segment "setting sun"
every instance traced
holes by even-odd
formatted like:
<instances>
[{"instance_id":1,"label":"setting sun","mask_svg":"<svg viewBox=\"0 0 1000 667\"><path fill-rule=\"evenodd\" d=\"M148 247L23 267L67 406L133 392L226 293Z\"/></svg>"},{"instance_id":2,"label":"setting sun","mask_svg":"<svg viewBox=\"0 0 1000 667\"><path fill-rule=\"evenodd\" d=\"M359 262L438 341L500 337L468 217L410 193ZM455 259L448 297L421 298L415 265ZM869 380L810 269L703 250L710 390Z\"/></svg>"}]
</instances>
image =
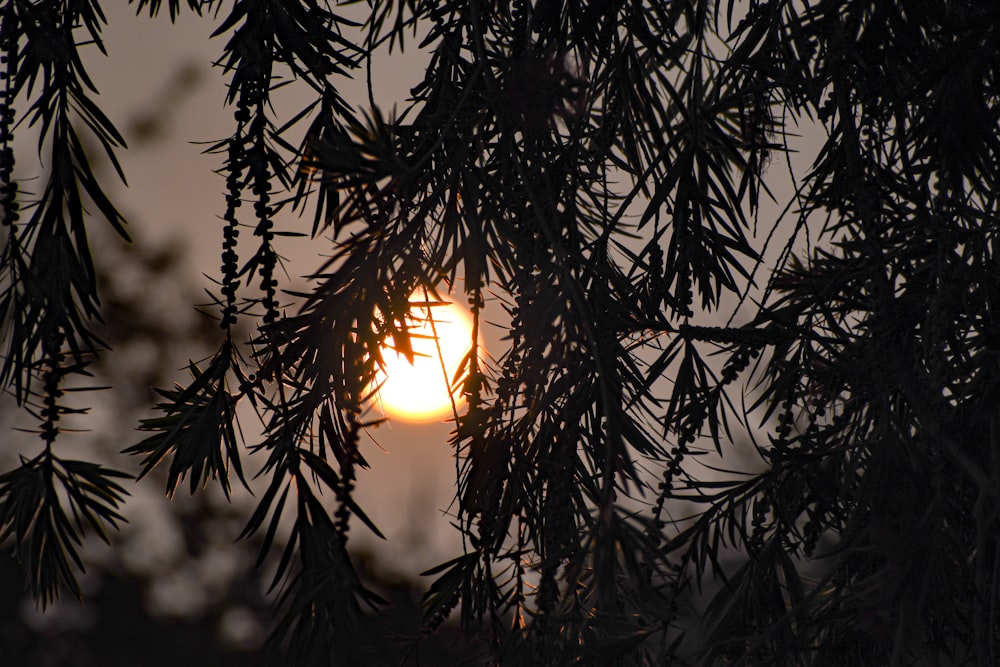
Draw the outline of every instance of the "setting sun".
<instances>
[{"instance_id":1,"label":"setting sun","mask_svg":"<svg viewBox=\"0 0 1000 667\"><path fill-rule=\"evenodd\" d=\"M379 378L384 380L377 394L378 405L391 418L412 422L427 422L439 419L452 412L452 400L449 385L471 347L473 325L471 315L458 305L450 303L432 306L414 305L408 318L414 357L413 364L391 347L394 342L390 339L383 354L385 367ZM457 407L462 398L457 391L454 398Z\"/></svg>"}]
</instances>

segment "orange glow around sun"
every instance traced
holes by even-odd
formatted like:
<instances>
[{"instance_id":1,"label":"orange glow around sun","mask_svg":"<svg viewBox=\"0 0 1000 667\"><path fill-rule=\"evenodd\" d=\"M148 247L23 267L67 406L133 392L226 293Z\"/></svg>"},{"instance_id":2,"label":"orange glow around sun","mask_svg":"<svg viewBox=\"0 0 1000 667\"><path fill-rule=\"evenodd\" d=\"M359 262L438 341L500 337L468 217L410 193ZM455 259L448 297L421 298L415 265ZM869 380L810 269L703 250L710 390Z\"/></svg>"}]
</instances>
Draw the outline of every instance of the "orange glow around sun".
<instances>
[{"instance_id":1,"label":"orange glow around sun","mask_svg":"<svg viewBox=\"0 0 1000 667\"><path fill-rule=\"evenodd\" d=\"M414 304L407 318L415 360L411 363L392 348L393 342L390 338L383 350L384 368L376 381L383 381L376 395L378 404L390 418L411 422L428 422L440 419L452 413L452 396L456 407L461 407L462 398L460 392L451 393L449 386L471 347L473 324L471 315L460 306L451 303L431 306Z\"/></svg>"}]
</instances>

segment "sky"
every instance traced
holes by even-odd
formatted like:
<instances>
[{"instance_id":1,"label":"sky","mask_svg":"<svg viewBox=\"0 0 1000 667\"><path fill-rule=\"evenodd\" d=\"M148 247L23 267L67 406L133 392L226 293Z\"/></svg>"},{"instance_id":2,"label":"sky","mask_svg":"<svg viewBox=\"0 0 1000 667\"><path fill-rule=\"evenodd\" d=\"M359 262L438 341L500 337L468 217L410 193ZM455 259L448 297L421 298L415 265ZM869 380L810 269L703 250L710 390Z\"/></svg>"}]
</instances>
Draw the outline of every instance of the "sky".
<instances>
[{"instance_id":1,"label":"sky","mask_svg":"<svg viewBox=\"0 0 1000 667\"><path fill-rule=\"evenodd\" d=\"M130 183L113 193L137 243L155 245L177 243L182 247L186 274L201 285L218 276L221 247L224 179L213 172L222 165L222 156L204 153L207 145L229 135L233 130L232 109L223 106L227 87L220 69L211 64L221 55L226 37L209 38L219 21L184 11L173 26L165 13L153 21L120 1L102 3L110 23L104 32L109 58L91 48L86 63L100 94L98 104L123 132L131 147L119 155ZM355 545L374 550L379 558L405 574L414 575L459 552L462 542L444 512L453 498L456 470L447 441L450 427L448 423L412 424L397 422L374 429L362 452L373 467L359 475L357 496L359 503L389 539L382 543L357 522L351 535ZM376 100L386 114L403 107L409 88L419 81L427 59L410 44L405 54L381 54L373 63ZM318 266L330 244L323 239L281 240L290 282L286 286L304 286L302 277ZM276 117L288 117L311 101L301 87L289 86L275 94ZM155 528L141 532L152 552L170 548L170 532L154 521ZM357 81L344 84L346 100L367 106L363 71ZM312 217L300 219L286 213L278 222L280 228L308 232ZM792 194L789 188L775 188L780 203L763 207L762 220L775 216ZM815 146L795 158L801 172ZM496 345L502 331L488 332L487 346ZM123 459L117 466L133 470L137 462ZM180 356L172 362L179 370L188 360ZM184 317L193 312L194 303L173 306L188 309ZM102 180L110 184L113 174L109 169ZM260 464L251 457L249 467L252 472ZM139 434L124 434L132 445ZM234 526L233 538L241 526Z\"/></svg>"},{"instance_id":2,"label":"sky","mask_svg":"<svg viewBox=\"0 0 1000 667\"><path fill-rule=\"evenodd\" d=\"M138 242L182 242L190 274L218 277L221 246L224 178L212 172L221 165L221 155L205 154L206 144L230 135L234 126L231 108L223 107L227 80L213 63L219 57L228 36L210 37L218 21L185 11L172 26L165 12L153 21L120 2L104 3L109 22L105 31L108 59L95 52L88 66L101 95L100 104L135 148L122 153L122 163L130 183L117 196ZM372 469L358 473L357 501L388 539L381 541L356 520L351 536L355 548L373 549L380 561L411 577L460 551L461 539L444 513L453 498L456 472L448 443L449 423L408 424L397 420L371 430L361 448ZM403 54L382 54L373 61L375 99L385 114L403 106L409 90L421 78L427 59L411 47ZM325 238L297 240L284 237L280 248L292 287L305 285L302 277L317 267L330 247ZM285 119L313 101L306 88L289 86L274 93L276 117ZM368 106L363 71L357 81L344 81L343 95L348 102ZM313 220L284 212L278 228L308 232ZM142 139L152 126L158 134ZM250 470L260 464L250 458Z\"/></svg>"},{"instance_id":3,"label":"sky","mask_svg":"<svg viewBox=\"0 0 1000 667\"><path fill-rule=\"evenodd\" d=\"M103 32L108 58L92 46L84 50L85 65L100 94L95 100L124 135L130 149L117 153L128 180L128 187L114 187L115 175L108 164L97 164L101 179L128 222L133 242L154 247L174 244L181 247L186 277L196 286L208 287L219 275L225 178L213 172L222 165L223 156L204 153L208 145L232 133L234 109L225 107L226 79L213 63L221 55L227 36L210 38L221 18L184 11L173 26L165 10L154 20L120 0L101 3L109 22ZM378 540L357 520L350 536L355 547L374 550L380 561L411 577L460 551L462 541L444 513L453 496L455 469L447 442L450 426L442 422L419 424L396 422L373 429L361 448L372 469L359 472L356 499L388 539ZM131 546L126 554L140 570L154 568L157 551L163 556L176 550L176 536L170 528L159 484L147 479L134 488L130 509L143 518L128 529ZM427 59L409 47L405 54L377 56L372 68L380 73L375 90L375 99L386 114L403 105L407 92L420 78ZM297 240L282 237L279 248L288 274L282 287L304 287L304 277L318 267L331 247L327 238ZM304 87L287 86L274 95L276 117L286 119L312 101ZM17 134L18 178L31 173L36 138L30 130ZM115 426L115 407L95 405L88 425L96 433ZM283 211L277 221L280 229L308 232L313 220ZM368 106L363 70L358 81L344 81L345 99ZM178 324L186 324L204 298L188 303L169 303ZM132 431L110 435L125 447L143 438L142 434ZM181 380L189 357L182 351L169 362ZM112 465L136 473L138 460L122 456ZM252 472L263 462L249 458L246 464ZM107 237L94 235L96 253ZM243 525L239 523L227 538L235 539ZM169 589L163 595L163 604L171 605ZM150 287L150 293L171 292Z\"/></svg>"},{"instance_id":4,"label":"sky","mask_svg":"<svg viewBox=\"0 0 1000 667\"><path fill-rule=\"evenodd\" d=\"M104 3L109 22L105 31L108 59L95 53L88 66L101 93L100 105L123 131L133 148L122 153L122 163L130 183L117 196L138 243L178 241L184 246L189 275L218 277L221 246L224 178L214 173L224 156L203 153L207 144L231 134L233 109L222 106L227 90L221 69L211 64L220 56L227 37L210 38L219 20L184 12L172 26L165 12L155 20L139 16L123 2ZM443 422L411 425L397 422L373 429L362 451L372 468L359 474L356 499L388 539L384 543L357 522L351 536L356 546L374 549L381 559L411 576L435 564L462 544L442 512L451 501L455 472L447 441L449 426ZM383 55L374 62L372 70L380 72L374 98L387 114L404 102L408 90L421 77L425 59L409 48L404 55ZM283 237L280 248L291 285L304 286L302 278L317 267L330 247L326 239L291 240ZM304 87L289 86L274 94L276 117L285 119L312 101ZM345 82L343 95L350 102L368 102L363 71L356 82ZM308 232L312 219L284 213L278 221L279 228ZM142 137L152 121L159 121L153 141Z\"/></svg>"}]
</instances>

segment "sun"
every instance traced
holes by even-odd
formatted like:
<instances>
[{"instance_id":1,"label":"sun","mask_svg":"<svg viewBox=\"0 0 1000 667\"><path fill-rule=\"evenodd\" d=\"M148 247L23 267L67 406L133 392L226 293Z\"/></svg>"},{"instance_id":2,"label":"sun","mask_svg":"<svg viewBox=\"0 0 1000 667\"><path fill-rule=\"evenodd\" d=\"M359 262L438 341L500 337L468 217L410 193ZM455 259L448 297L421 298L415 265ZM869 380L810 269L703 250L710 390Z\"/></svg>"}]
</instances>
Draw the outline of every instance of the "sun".
<instances>
[{"instance_id":1,"label":"sun","mask_svg":"<svg viewBox=\"0 0 1000 667\"><path fill-rule=\"evenodd\" d=\"M473 324L471 315L461 307L453 303L428 306L415 302L407 318L414 355L413 364L392 348L394 342L390 337L383 351L384 368L377 378L381 385L376 394L376 402L390 418L417 423L435 421L451 413L453 406L459 407L462 400L460 392L451 393L449 385L471 348Z\"/></svg>"}]
</instances>

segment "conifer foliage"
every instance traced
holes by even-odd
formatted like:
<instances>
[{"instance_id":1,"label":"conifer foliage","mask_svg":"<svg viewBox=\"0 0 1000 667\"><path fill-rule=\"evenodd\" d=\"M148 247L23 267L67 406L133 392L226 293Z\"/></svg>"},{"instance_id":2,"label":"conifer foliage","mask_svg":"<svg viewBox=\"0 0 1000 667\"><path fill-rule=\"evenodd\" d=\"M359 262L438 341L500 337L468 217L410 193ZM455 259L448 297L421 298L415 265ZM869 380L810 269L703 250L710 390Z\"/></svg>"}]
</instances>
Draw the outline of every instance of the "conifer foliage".
<instances>
[{"instance_id":1,"label":"conifer foliage","mask_svg":"<svg viewBox=\"0 0 1000 667\"><path fill-rule=\"evenodd\" d=\"M373 3L360 25L324 0L131 0L138 13L215 15L233 134L219 140L222 261L218 285L219 348L140 425L147 437L125 450L139 457L142 476L158 465L167 468L167 490L247 483L247 465L266 482L243 535L262 534L261 560L277 549L275 647L296 664L354 664L369 641L365 612L383 603L355 574L348 549L351 526L379 532L354 498L362 432L376 426L368 395L388 338L409 351L406 315L413 293L463 294L480 329L488 301L497 300L510 316L505 348L492 360L473 348L456 382L465 398L449 440L458 466L454 520L467 548L429 572L424 634L451 616L490 647L484 662L505 665L802 664L994 664L1000 657L1000 346L997 176L1000 172L1000 6L988 0L709 0L582 2L566 0L389 0ZM99 0L5 0L1 4L0 181L4 231L0 274L0 383L37 419L43 452L0 476L0 526L42 604L76 587L80 539L120 522L121 472L65 457L59 420L72 410L64 395L106 346L91 331L100 314L87 228L105 223L125 237L125 223L92 171L84 145L114 158L124 145L82 66L81 48L102 48ZM431 55L406 109L394 117L340 96L345 76L363 76L375 48L415 49ZM319 253L330 256L303 295L280 291L278 211L287 206L305 212ZM13 132L38 127L47 176L30 192L16 180ZM272 103L289 77L310 87L315 102L291 118L276 117ZM821 135L822 147L810 169L797 174L788 155L800 126ZM254 405L263 420L263 438L244 443L234 420L240 402ZM796 190L784 214L762 205L789 176ZM728 463L752 440L755 465ZM235 334L241 319L256 331L249 342Z\"/></svg>"}]
</instances>

